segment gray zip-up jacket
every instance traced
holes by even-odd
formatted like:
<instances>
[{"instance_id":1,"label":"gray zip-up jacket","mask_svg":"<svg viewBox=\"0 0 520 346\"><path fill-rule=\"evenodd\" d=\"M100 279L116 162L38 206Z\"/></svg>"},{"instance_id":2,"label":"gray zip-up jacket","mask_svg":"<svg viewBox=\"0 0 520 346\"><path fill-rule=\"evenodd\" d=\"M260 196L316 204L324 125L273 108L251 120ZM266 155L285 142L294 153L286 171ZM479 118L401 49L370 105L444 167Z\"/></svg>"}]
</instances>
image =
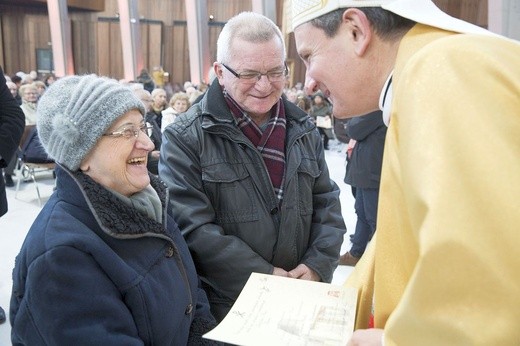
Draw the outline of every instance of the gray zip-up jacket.
<instances>
[{"instance_id":1,"label":"gray zip-up jacket","mask_svg":"<svg viewBox=\"0 0 520 346\"><path fill-rule=\"evenodd\" d=\"M212 311L219 321L229 310L252 272L272 274L274 266L290 270L303 263L316 272L324 282L330 282L338 262L340 249L346 229L341 213L338 187L330 178L320 137L310 117L284 98L287 123L286 156L286 174L283 200L280 204L276 197L261 154L235 124L235 119L228 108L216 79L201 101L176 119L164 132L159 169L160 178L169 186L173 214L187 242L208 295Z\"/></svg>"}]
</instances>

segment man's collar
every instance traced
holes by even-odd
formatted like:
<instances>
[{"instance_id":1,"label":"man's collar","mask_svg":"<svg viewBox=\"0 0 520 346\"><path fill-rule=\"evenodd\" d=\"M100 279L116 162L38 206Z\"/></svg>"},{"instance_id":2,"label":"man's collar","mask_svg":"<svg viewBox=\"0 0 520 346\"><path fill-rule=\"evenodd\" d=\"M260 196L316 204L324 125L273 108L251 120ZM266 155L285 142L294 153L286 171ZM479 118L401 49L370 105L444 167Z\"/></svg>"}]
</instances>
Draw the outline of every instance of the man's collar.
<instances>
[{"instance_id":1,"label":"man's collar","mask_svg":"<svg viewBox=\"0 0 520 346\"><path fill-rule=\"evenodd\" d=\"M379 107L382 112L384 124L388 127L390 120L390 114L392 99L392 82L393 70L389 75L382 89L379 100Z\"/></svg>"}]
</instances>

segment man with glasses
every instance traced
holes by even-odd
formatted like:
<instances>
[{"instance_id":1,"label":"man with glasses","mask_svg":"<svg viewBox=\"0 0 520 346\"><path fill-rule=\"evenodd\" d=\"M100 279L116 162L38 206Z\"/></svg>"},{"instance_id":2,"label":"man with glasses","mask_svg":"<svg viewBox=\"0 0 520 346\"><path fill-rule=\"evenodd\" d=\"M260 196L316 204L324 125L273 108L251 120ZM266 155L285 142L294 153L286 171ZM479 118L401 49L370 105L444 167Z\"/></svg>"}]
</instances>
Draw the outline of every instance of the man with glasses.
<instances>
[{"instance_id":1,"label":"man with glasses","mask_svg":"<svg viewBox=\"0 0 520 346\"><path fill-rule=\"evenodd\" d=\"M282 97L287 74L285 47L281 32L271 20L259 14L244 12L230 19L221 32L217 44L217 61L213 65L216 78L201 101L180 116L164 132L159 168L159 176L169 187L173 213L187 241L210 302L212 312L218 321L225 317L252 272L264 273L300 279L329 282L337 265L345 228L341 213L338 186L330 179L320 135L310 118L294 104Z\"/></svg>"}]
</instances>

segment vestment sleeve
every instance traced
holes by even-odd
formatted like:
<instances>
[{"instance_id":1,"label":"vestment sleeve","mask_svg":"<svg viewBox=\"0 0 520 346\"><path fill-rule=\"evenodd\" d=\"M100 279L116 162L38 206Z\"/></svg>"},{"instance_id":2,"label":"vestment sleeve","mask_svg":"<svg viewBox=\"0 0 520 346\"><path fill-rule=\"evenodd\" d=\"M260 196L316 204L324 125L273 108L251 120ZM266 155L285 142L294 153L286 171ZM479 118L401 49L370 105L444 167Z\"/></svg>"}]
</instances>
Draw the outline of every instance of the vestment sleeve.
<instances>
[{"instance_id":1,"label":"vestment sleeve","mask_svg":"<svg viewBox=\"0 0 520 346\"><path fill-rule=\"evenodd\" d=\"M416 259L403 294L385 327L385 345L516 344L520 341L518 298L520 294L520 259L518 255L520 215L520 185L518 181L520 174L520 80L519 49L512 44L488 38L476 39L464 34L439 44L432 44L414 57L403 71L399 86L395 90L391 124L397 144L396 159L404 202L399 208L404 208L410 224L409 245L416 249ZM380 302L376 296L376 308Z\"/></svg>"}]
</instances>

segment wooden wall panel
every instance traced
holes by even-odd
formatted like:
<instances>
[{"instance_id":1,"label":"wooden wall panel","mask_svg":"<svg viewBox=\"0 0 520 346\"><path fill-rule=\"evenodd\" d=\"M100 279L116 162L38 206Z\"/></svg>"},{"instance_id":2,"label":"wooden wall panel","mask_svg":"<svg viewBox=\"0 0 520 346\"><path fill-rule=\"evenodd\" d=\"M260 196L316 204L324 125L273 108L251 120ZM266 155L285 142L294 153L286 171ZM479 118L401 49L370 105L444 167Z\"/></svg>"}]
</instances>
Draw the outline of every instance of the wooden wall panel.
<instances>
[{"instance_id":1,"label":"wooden wall panel","mask_svg":"<svg viewBox=\"0 0 520 346\"><path fill-rule=\"evenodd\" d=\"M163 54L164 58L162 64L163 69L170 74L169 81L171 81L173 76L172 75L173 60L172 57L174 49L173 46L173 26L169 26L165 25L163 29L163 38L164 42L163 47Z\"/></svg>"},{"instance_id":2,"label":"wooden wall panel","mask_svg":"<svg viewBox=\"0 0 520 346\"><path fill-rule=\"evenodd\" d=\"M237 14L244 11L252 11L252 6L251 1L247 0L231 0L227 1L219 0L207 0L208 11L208 15L213 15L214 21L219 22L226 22L228 19Z\"/></svg>"},{"instance_id":3,"label":"wooden wall panel","mask_svg":"<svg viewBox=\"0 0 520 346\"><path fill-rule=\"evenodd\" d=\"M299 82L304 82L306 69L305 66L299 57L296 50L296 46L294 36L292 32L288 35L287 54L288 60L292 61L292 68L293 70L290 75L292 80L289 80L289 84L290 88Z\"/></svg>"},{"instance_id":4,"label":"wooden wall panel","mask_svg":"<svg viewBox=\"0 0 520 346\"><path fill-rule=\"evenodd\" d=\"M164 22L166 24L170 24L175 20L185 20L185 8L184 4L185 0L139 0L138 5L138 10L140 19L156 20ZM105 0L105 11L96 13L99 17L114 17L119 12L117 0Z\"/></svg>"},{"instance_id":5,"label":"wooden wall panel","mask_svg":"<svg viewBox=\"0 0 520 346\"><path fill-rule=\"evenodd\" d=\"M161 22L155 23L141 23L140 27L141 39L141 46L143 57L143 61L144 67L151 73L154 66L161 66L163 58L163 49L162 44L164 31L163 26Z\"/></svg>"},{"instance_id":6,"label":"wooden wall panel","mask_svg":"<svg viewBox=\"0 0 520 346\"><path fill-rule=\"evenodd\" d=\"M143 62L144 66L148 69L149 63L147 54L144 54L144 52L148 51L149 47L149 27L145 25L140 25L140 36L141 34L140 40L141 40L140 44L143 54ZM141 71L137 71L138 75ZM148 71L151 72L151 70Z\"/></svg>"},{"instance_id":7,"label":"wooden wall panel","mask_svg":"<svg viewBox=\"0 0 520 346\"><path fill-rule=\"evenodd\" d=\"M163 66L164 70L170 73L170 83L181 83L190 79L189 56L186 27L185 0L140 0L138 3L141 22L141 39L145 67L151 71L156 66ZM80 74L89 73L96 73L117 78L123 78L123 69L120 32L117 22L118 6L117 0L105 0L105 9L101 12L88 12L69 9L69 18L71 22L71 29L75 72ZM32 9L25 7L7 6L7 12L1 12L0 28L2 48L0 62L4 64L8 72L12 74L20 70L28 72L36 66L35 48L53 48L47 44L51 41L46 8ZM208 0L208 14L213 16L213 22L209 27L209 39L211 60L216 59L216 41L224 22L239 12L251 10L251 2L247 0Z\"/></svg>"},{"instance_id":8,"label":"wooden wall panel","mask_svg":"<svg viewBox=\"0 0 520 346\"><path fill-rule=\"evenodd\" d=\"M440 9L454 17L458 18L483 27L487 28L488 4L488 0L432 0Z\"/></svg>"},{"instance_id":9,"label":"wooden wall panel","mask_svg":"<svg viewBox=\"0 0 520 346\"><path fill-rule=\"evenodd\" d=\"M97 23L85 21L73 21L71 32L73 49L74 65L75 74L83 74L98 73L98 67L99 59L96 59L100 51L98 48L96 31L97 27Z\"/></svg>"},{"instance_id":10,"label":"wooden wall panel","mask_svg":"<svg viewBox=\"0 0 520 346\"><path fill-rule=\"evenodd\" d=\"M25 62L27 66L31 66L31 70L35 69L36 63L36 59L32 56L34 55L35 39L36 34L38 30L38 24L33 21L29 20L24 32L24 39L23 41L26 48L25 54L23 55Z\"/></svg>"},{"instance_id":11,"label":"wooden wall panel","mask_svg":"<svg viewBox=\"0 0 520 346\"><path fill-rule=\"evenodd\" d=\"M76 8L89 10L96 11L101 11L105 8L104 7L105 0L68 0L67 2L68 6L76 7Z\"/></svg>"},{"instance_id":12,"label":"wooden wall panel","mask_svg":"<svg viewBox=\"0 0 520 346\"><path fill-rule=\"evenodd\" d=\"M460 18L467 21L486 28L488 27L488 23L487 19L488 13L488 1L462 0L461 7Z\"/></svg>"},{"instance_id":13,"label":"wooden wall panel","mask_svg":"<svg viewBox=\"0 0 520 346\"><path fill-rule=\"evenodd\" d=\"M164 69L170 73L170 81L173 85L176 83L182 85L185 81L190 80L189 57L187 34L187 26L183 23L171 26L171 33L170 58L167 58L165 64Z\"/></svg>"},{"instance_id":14,"label":"wooden wall panel","mask_svg":"<svg viewBox=\"0 0 520 346\"><path fill-rule=\"evenodd\" d=\"M124 67L122 54L121 37L120 27L118 22L111 22L109 26L109 36L110 46L109 44L110 69L109 76L116 79L121 79L124 75ZM102 40L104 38L98 38L98 40Z\"/></svg>"},{"instance_id":15,"label":"wooden wall panel","mask_svg":"<svg viewBox=\"0 0 520 346\"><path fill-rule=\"evenodd\" d=\"M187 34L187 28L185 22L179 22L172 26L165 26L164 35L164 58L162 66L165 71L170 73L170 82L174 83L181 84L190 79L189 54ZM218 36L222 29L222 25L209 25L209 32L210 60L212 64L216 59L216 44Z\"/></svg>"},{"instance_id":16,"label":"wooden wall panel","mask_svg":"<svg viewBox=\"0 0 520 346\"><path fill-rule=\"evenodd\" d=\"M211 25L209 28L209 37L210 53L211 61L213 62L217 60L217 41L221 31L222 31L223 25Z\"/></svg>"},{"instance_id":17,"label":"wooden wall panel","mask_svg":"<svg viewBox=\"0 0 520 346\"><path fill-rule=\"evenodd\" d=\"M145 56L148 63L147 66L149 66L151 72L154 67L158 67L162 66L163 62L163 27L162 23L158 24L145 24L148 29L148 43L149 41L148 49L143 51L143 55Z\"/></svg>"},{"instance_id":18,"label":"wooden wall panel","mask_svg":"<svg viewBox=\"0 0 520 346\"><path fill-rule=\"evenodd\" d=\"M158 20L163 22L167 25L171 25L175 21L186 20L185 7L185 0L139 0L138 5L138 11L141 19ZM232 16L242 11L251 11L251 0L198 0L201 1L207 1L208 15L213 15L215 21L226 21ZM105 11L96 13L101 17L113 17L119 11L118 8L117 0L105 0Z\"/></svg>"},{"instance_id":19,"label":"wooden wall panel","mask_svg":"<svg viewBox=\"0 0 520 346\"><path fill-rule=\"evenodd\" d=\"M108 53L110 44L109 39L110 22L97 22L97 49L98 53L97 58L98 64L98 69L97 73L101 75L110 75L110 58Z\"/></svg>"},{"instance_id":20,"label":"wooden wall panel","mask_svg":"<svg viewBox=\"0 0 520 346\"><path fill-rule=\"evenodd\" d=\"M18 36L23 32L18 30L18 22L20 22L20 18L15 16L2 16L3 51L4 51L4 63L3 67L6 74L12 75L21 69L20 56L20 48L19 42L22 42L22 38Z\"/></svg>"},{"instance_id":21,"label":"wooden wall panel","mask_svg":"<svg viewBox=\"0 0 520 346\"><path fill-rule=\"evenodd\" d=\"M138 10L141 21L141 45L143 50L144 66L151 72L155 66L162 66L164 70L170 74L170 82L181 84L190 79L189 56L186 26L185 0L156 0L152 1L142 0L138 2ZM213 15L213 22L224 22L239 12L251 10L251 2L247 0L208 0L208 15ZM221 25L216 24L209 27L209 34L210 54L212 61L216 58L216 40L221 30ZM105 0L105 11L97 13L98 17L115 18L118 11L117 0ZM147 21L160 22L164 24L160 29Z\"/></svg>"},{"instance_id":22,"label":"wooden wall panel","mask_svg":"<svg viewBox=\"0 0 520 346\"><path fill-rule=\"evenodd\" d=\"M16 7L4 5L0 5L1 26L2 42L2 62L5 73L12 75L19 71L27 72L37 69L36 49L51 49L50 29L46 9L26 7Z\"/></svg>"},{"instance_id":23,"label":"wooden wall panel","mask_svg":"<svg viewBox=\"0 0 520 346\"><path fill-rule=\"evenodd\" d=\"M118 22L104 21L99 21L96 26L97 28L97 46L98 74L117 79L123 78L123 65L120 28Z\"/></svg>"},{"instance_id":24,"label":"wooden wall panel","mask_svg":"<svg viewBox=\"0 0 520 346\"><path fill-rule=\"evenodd\" d=\"M29 15L26 17L28 24L25 31L25 39L24 41L28 50L26 53L26 64L31 67L30 70L37 70L37 66L36 49L52 49L50 27L47 18L40 15Z\"/></svg>"}]
</instances>

